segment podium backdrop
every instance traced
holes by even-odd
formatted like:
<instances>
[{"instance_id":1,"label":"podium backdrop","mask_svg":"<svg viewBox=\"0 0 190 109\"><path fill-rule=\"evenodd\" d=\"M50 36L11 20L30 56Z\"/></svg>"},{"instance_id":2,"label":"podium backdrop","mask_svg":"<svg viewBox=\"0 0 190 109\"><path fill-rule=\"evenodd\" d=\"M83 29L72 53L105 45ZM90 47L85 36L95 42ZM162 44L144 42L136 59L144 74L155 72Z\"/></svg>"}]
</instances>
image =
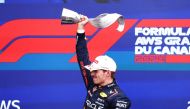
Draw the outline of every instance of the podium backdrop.
<instances>
[{"instance_id":1,"label":"podium backdrop","mask_svg":"<svg viewBox=\"0 0 190 109\"><path fill-rule=\"evenodd\" d=\"M61 25L60 19L63 8L67 8L90 17L95 17L103 13L118 13L124 16L126 25L123 32L116 31L117 23L105 29L98 29L89 24L86 25L86 34L88 38L88 44L91 60L98 55L106 54L112 57L117 62L118 68L116 76L117 81L121 88L131 100L132 104L131 109L190 109L190 99L190 59L189 54L171 54L159 55L155 53L144 56L143 53L139 54L135 53L137 37L149 37L142 33L135 35L137 28L168 28L172 29L181 28L186 35L171 35L170 37L189 38L188 29L190 26L190 1L188 0L101 0L0 0L0 102L0 107L5 100L7 106L9 100L20 100L16 104L22 109L82 109L85 100L86 92L76 59L75 50L75 43L76 25ZM151 37L160 37L165 38L170 36L168 34L164 35L148 35ZM153 44L141 44L140 47L157 46ZM176 47L178 46L182 47L184 46L175 44L170 46ZM11 109L17 108L10 104ZM190 47L186 43L184 47ZM161 44L161 47L166 46ZM138 58L139 55L143 57Z\"/></svg>"}]
</instances>

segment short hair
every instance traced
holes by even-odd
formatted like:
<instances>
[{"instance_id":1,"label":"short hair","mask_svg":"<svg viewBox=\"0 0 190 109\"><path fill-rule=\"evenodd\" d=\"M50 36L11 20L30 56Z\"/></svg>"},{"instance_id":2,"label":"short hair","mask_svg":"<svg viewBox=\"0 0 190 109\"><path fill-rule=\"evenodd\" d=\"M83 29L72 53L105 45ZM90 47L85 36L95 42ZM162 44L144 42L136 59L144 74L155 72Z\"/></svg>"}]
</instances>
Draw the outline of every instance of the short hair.
<instances>
[{"instance_id":1,"label":"short hair","mask_svg":"<svg viewBox=\"0 0 190 109\"><path fill-rule=\"evenodd\" d=\"M111 78L115 79L113 78L115 78L115 73L117 72L110 71L111 73ZM103 70L105 72L109 70Z\"/></svg>"},{"instance_id":2,"label":"short hair","mask_svg":"<svg viewBox=\"0 0 190 109\"><path fill-rule=\"evenodd\" d=\"M111 76L114 80L115 77L115 73L117 72L112 72L111 70Z\"/></svg>"}]
</instances>

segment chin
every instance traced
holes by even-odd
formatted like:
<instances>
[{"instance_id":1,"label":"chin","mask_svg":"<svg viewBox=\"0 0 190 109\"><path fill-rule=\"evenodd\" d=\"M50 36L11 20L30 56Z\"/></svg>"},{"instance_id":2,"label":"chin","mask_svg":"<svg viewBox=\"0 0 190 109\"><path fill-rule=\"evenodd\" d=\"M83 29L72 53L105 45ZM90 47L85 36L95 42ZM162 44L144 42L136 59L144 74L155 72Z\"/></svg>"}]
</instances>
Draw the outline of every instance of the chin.
<instances>
[{"instance_id":1,"label":"chin","mask_svg":"<svg viewBox=\"0 0 190 109\"><path fill-rule=\"evenodd\" d=\"M100 83L98 82L94 80L93 79L94 84L96 84L96 85Z\"/></svg>"}]
</instances>

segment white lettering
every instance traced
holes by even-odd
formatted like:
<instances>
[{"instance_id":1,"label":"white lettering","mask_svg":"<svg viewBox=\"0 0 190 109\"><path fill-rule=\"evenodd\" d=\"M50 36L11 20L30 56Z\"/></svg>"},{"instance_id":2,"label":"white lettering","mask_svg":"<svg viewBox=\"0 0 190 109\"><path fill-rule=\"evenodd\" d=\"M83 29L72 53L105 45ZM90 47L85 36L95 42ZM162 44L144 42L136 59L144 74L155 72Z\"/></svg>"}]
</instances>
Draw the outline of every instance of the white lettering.
<instances>
[{"instance_id":1,"label":"white lettering","mask_svg":"<svg viewBox=\"0 0 190 109\"><path fill-rule=\"evenodd\" d=\"M162 37L138 37L135 43L135 45L149 45L147 44L152 45L161 45L162 43Z\"/></svg>"},{"instance_id":2,"label":"white lettering","mask_svg":"<svg viewBox=\"0 0 190 109\"><path fill-rule=\"evenodd\" d=\"M166 37L164 41L166 45L180 45L180 43L181 39L178 37Z\"/></svg>"},{"instance_id":3,"label":"white lettering","mask_svg":"<svg viewBox=\"0 0 190 109\"><path fill-rule=\"evenodd\" d=\"M153 50L155 54L168 54L175 55L173 54L182 55L187 55L188 54L189 56L190 52L190 47L181 46L183 47L179 46L169 46L171 47L166 46L162 47L160 46L156 46L156 48L155 46Z\"/></svg>"},{"instance_id":4,"label":"white lettering","mask_svg":"<svg viewBox=\"0 0 190 109\"><path fill-rule=\"evenodd\" d=\"M183 36L189 36L190 34L190 28L186 29L188 30L184 32L182 27L175 27L177 28L169 27L164 27L166 28L160 27L159 28L153 27L149 28L147 27L141 28L143 27L136 27L135 30L135 35L137 36L141 34L141 35L148 36L178 36L176 35Z\"/></svg>"},{"instance_id":5,"label":"white lettering","mask_svg":"<svg viewBox=\"0 0 190 109\"><path fill-rule=\"evenodd\" d=\"M117 103L116 106L122 108L120 107L125 108L128 106L124 103Z\"/></svg>"},{"instance_id":6,"label":"white lettering","mask_svg":"<svg viewBox=\"0 0 190 109\"><path fill-rule=\"evenodd\" d=\"M1 104L0 109L9 109L11 102L11 101L10 99L6 105L6 101L4 100L2 100Z\"/></svg>"},{"instance_id":7,"label":"white lettering","mask_svg":"<svg viewBox=\"0 0 190 109\"><path fill-rule=\"evenodd\" d=\"M141 32L142 34L142 28L135 28L135 36L138 36Z\"/></svg>"},{"instance_id":8,"label":"white lettering","mask_svg":"<svg viewBox=\"0 0 190 109\"><path fill-rule=\"evenodd\" d=\"M20 109L20 106L18 104L21 102L18 100L12 100L14 101L8 100L7 104L5 100L2 100L1 102L0 109L10 109L11 107L11 106L17 109Z\"/></svg>"},{"instance_id":9,"label":"white lettering","mask_svg":"<svg viewBox=\"0 0 190 109\"><path fill-rule=\"evenodd\" d=\"M162 54L161 47L162 46L156 46L154 49L154 53L157 54Z\"/></svg>"},{"instance_id":10,"label":"white lettering","mask_svg":"<svg viewBox=\"0 0 190 109\"><path fill-rule=\"evenodd\" d=\"M152 47L150 46L135 46L135 54L151 54L152 50Z\"/></svg>"},{"instance_id":11,"label":"white lettering","mask_svg":"<svg viewBox=\"0 0 190 109\"><path fill-rule=\"evenodd\" d=\"M188 28L187 32L187 36L189 36L190 34L190 28Z\"/></svg>"},{"instance_id":12,"label":"white lettering","mask_svg":"<svg viewBox=\"0 0 190 109\"><path fill-rule=\"evenodd\" d=\"M12 101L12 107L15 107L16 109L20 109L20 106L18 104L21 102L19 100L16 100Z\"/></svg>"},{"instance_id":13,"label":"white lettering","mask_svg":"<svg viewBox=\"0 0 190 109\"><path fill-rule=\"evenodd\" d=\"M86 103L89 108L96 109L103 109L103 107L101 106L96 106L98 105L90 102L92 101L86 100Z\"/></svg>"},{"instance_id":14,"label":"white lettering","mask_svg":"<svg viewBox=\"0 0 190 109\"><path fill-rule=\"evenodd\" d=\"M184 37L181 42L181 45L190 45L190 42L188 38L186 37Z\"/></svg>"},{"instance_id":15,"label":"white lettering","mask_svg":"<svg viewBox=\"0 0 190 109\"><path fill-rule=\"evenodd\" d=\"M190 101L188 101L188 105L187 109L190 109Z\"/></svg>"}]
</instances>

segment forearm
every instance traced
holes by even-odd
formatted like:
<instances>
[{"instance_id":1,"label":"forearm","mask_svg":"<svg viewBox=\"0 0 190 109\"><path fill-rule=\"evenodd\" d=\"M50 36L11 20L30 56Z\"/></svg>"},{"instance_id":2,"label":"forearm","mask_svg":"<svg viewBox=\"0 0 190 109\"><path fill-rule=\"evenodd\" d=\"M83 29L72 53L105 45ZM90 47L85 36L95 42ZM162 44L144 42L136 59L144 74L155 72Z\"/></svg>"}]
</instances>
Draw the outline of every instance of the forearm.
<instances>
[{"instance_id":1,"label":"forearm","mask_svg":"<svg viewBox=\"0 0 190 109\"><path fill-rule=\"evenodd\" d=\"M77 41L76 50L78 58L79 61L83 61L84 63L84 65L86 65L90 64L89 58L88 54L87 43L85 39L86 39L85 32L85 25L87 24L88 20L89 19L85 16L81 16L81 20L78 24L77 31Z\"/></svg>"},{"instance_id":2,"label":"forearm","mask_svg":"<svg viewBox=\"0 0 190 109\"><path fill-rule=\"evenodd\" d=\"M85 33L77 33L77 38L78 36L77 41L76 50L78 63L80 68L83 79L85 83L85 85L87 89L88 90L93 84L92 77L91 79L90 71L84 68L85 65L89 65L91 63L89 59L87 45L85 38Z\"/></svg>"},{"instance_id":3,"label":"forearm","mask_svg":"<svg viewBox=\"0 0 190 109\"><path fill-rule=\"evenodd\" d=\"M84 65L86 65L90 64L89 58L88 54L87 43L85 39L85 33L77 33L77 42L76 49L77 57L78 61L83 61Z\"/></svg>"},{"instance_id":4,"label":"forearm","mask_svg":"<svg viewBox=\"0 0 190 109\"><path fill-rule=\"evenodd\" d=\"M84 25L78 24L77 31L77 33L84 33L85 31Z\"/></svg>"}]
</instances>

